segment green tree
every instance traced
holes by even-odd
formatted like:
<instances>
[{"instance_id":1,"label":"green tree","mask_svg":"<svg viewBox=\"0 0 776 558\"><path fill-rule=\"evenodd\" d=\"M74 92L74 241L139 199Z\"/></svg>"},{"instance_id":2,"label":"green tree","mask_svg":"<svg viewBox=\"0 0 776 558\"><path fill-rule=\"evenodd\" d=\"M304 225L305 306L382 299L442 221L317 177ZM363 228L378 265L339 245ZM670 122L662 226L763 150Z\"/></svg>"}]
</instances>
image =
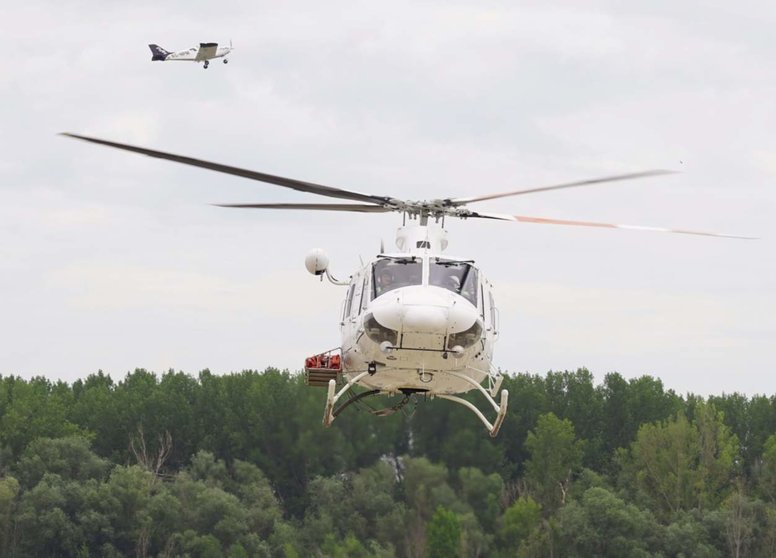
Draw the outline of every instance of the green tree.
<instances>
[{"instance_id":1,"label":"green tree","mask_svg":"<svg viewBox=\"0 0 776 558\"><path fill-rule=\"evenodd\" d=\"M580 557L594 556L603 558L648 557L654 555L654 545L659 540L657 523L650 513L642 511L632 504L628 504L605 488L594 487L587 490L579 501L573 501L559 511L559 524L560 544L558 550L559 556Z\"/></svg>"},{"instance_id":2,"label":"green tree","mask_svg":"<svg viewBox=\"0 0 776 558\"><path fill-rule=\"evenodd\" d=\"M776 433L773 433L765 442L761 459L755 470L756 483L760 493L768 502L776 502Z\"/></svg>"},{"instance_id":3,"label":"green tree","mask_svg":"<svg viewBox=\"0 0 776 558\"><path fill-rule=\"evenodd\" d=\"M546 513L550 515L565 502L574 472L580 468L582 458L584 442L576 439L572 423L567 419L561 420L552 413L547 413L539 417L534 431L529 432L525 444L531 454L526 464L526 479L532 492Z\"/></svg>"},{"instance_id":4,"label":"green tree","mask_svg":"<svg viewBox=\"0 0 776 558\"><path fill-rule=\"evenodd\" d=\"M489 531L493 531L501 512L500 500L504 489L503 479L497 473L485 474L477 468L465 467L458 470L457 474L462 499L471 507L479 523Z\"/></svg>"},{"instance_id":5,"label":"green tree","mask_svg":"<svg viewBox=\"0 0 776 558\"><path fill-rule=\"evenodd\" d=\"M18 472L18 476L24 488L32 488L48 473L55 474L66 480L83 481L90 479L101 479L108 473L110 463L91 452L89 440L79 436L68 436L61 438L38 438L31 442L23 452L15 468Z\"/></svg>"},{"instance_id":6,"label":"green tree","mask_svg":"<svg viewBox=\"0 0 776 558\"><path fill-rule=\"evenodd\" d=\"M505 458L502 476L505 480L513 480L522 477L524 465L528 458L528 451L525 446L525 442L528 432L534 427L539 416L547 411L547 395L543 378L538 375L526 374L518 374L514 376L506 376L503 381L502 388L509 390L509 409L495 442L501 446Z\"/></svg>"},{"instance_id":7,"label":"green tree","mask_svg":"<svg viewBox=\"0 0 776 558\"><path fill-rule=\"evenodd\" d=\"M732 558L740 558L749 554L749 550L753 543L753 537L756 526L756 506L745 494L742 484L740 482L734 491L728 496L724 503L723 509L726 513L725 532Z\"/></svg>"},{"instance_id":8,"label":"green tree","mask_svg":"<svg viewBox=\"0 0 776 558\"><path fill-rule=\"evenodd\" d=\"M695 503L696 473L696 460L699 452L697 431L682 413L674 419L663 423L642 425L630 450L633 468L630 473L634 478L637 486L651 501L655 510L663 517L669 517L679 511L692 508Z\"/></svg>"},{"instance_id":9,"label":"green tree","mask_svg":"<svg viewBox=\"0 0 776 558\"><path fill-rule=\"evenodd\" d=\"M90 375L84 380L77 380L72 387L74 401L67 414L70 420L93 435L92 446L98 455L112 459L116 463L126 463L126 459L122 459L129 439L119 435L120 428L117 411L115 404L115 385L111 377L101 371Z\"/></svg>"},{"instance_id":10,"label":"green tree","mask_svg":"<svg viewBox=\"0 0 776 558\"><path fill-rule=\"evenodd\" d=\"M433 401L420 405L409 423L412 433L413 444L411 454L417 457L425 457L434 462L444 463L452 470L464 467L475 467L488 473L493 472L503 462L503 446L485 434L481 422L472 419L471 411L461 406L442 401ZM477 406L480 402L480 395L476 393L463 396Z\"/></svg>"},{"instance_id":11,"label":"green tree","mask_svg":"<svg viewBox=\"0 0 776 558\"><path fill-rule=\"evenodd\" d=\"M138 466L115 467L106 483L101 486L101 494L102 508L109 517L113 532L111 543L121 552L127 555L148 556L150 543L154 530L157 526L150 513L150 503L157 486L154 475Z\"/></svg>"},{"instance_id":12,"label":"green tree","mask_svg":"<svg viewBox=\"0 0 776 558\"><path fill-rule=\"evenodd\" d=\"M755 463L764 450L764 445L766 441L776 430L776 396L755 395L750 400L747 406L747 426L748 434L746 438L746 445L744 448L744 456L749 464Z\"/></svg>"},{"instance_id":13,"label":"green tree","mask_svg":"<svg viewBox=\"0 0 776 558\"><path fill-rule=\"evenodd\" d=\"M404 496L408 506L418 514L421 521L426 522L431 518L437 507L442 506L449 508L455 505L456 498L452 489L448 483L448 471L444 465L431 463L427 458L404 458L403 463L403 480Z\"/></svg>"},{"instance_id":14,"label":"green tree","mask_svg":"<svg viewBox=\"0 0 776 558\"><path fill-rule=\"evenodd\" d=\"M4 477L0 477L0 556L11 556L10 550L14 544L13 537L13 520L15 516L16 500L19 493L20 483L13 477L8 476Z\"/></svg>"},{"instance_id":15,"label":"green tree","mask_svg":"<svg viewBox=\"0 0 776 558\"><path fill-rule=\"evenodd\" d=\"M633 425L633 414L629 399L629 383L618 373L608 373L604 378L603 384L598 388L603 400L603 406L602 413L605 418L602 422L602 433L603 437L602 452L608 460L617 448L626 447L632 442L638 427Z\"/></svg>"},{"instance_id":16,"label":"green tree","mask_svg":"<svg viewBox=\"0 0 776 558\"><path fill-rule=\"evenodd\" d=\"M85 434L80 428L67 419L67 413L73 401L72 391L64 382L53 384L43 377L35 377L28 381L13 377L4 379L2 383L5 401L0 403L2 407L0 417L0 447L4 446L10 448L13 456L19 456L24 448L37 438L42 437L54 438L76 434Z\"/></svg>"},{"instance_id":17,"label":"green tree","mask_svg":"<svg viewBox=\"0 0 776 558\"><path fill-rule=\"evenodd\" d=\"M430 558L448 558L460 556L461 532L459 519L455 513L440 506L435 511L427 527L427 556Z\"/></svg>"},{"instance_id":18,"label":"green tree","mask_svg":"<svg viewBox=\"0 0 776 558\"><path fill-rule=\"evenodd\" d=\"M709 529L709 525L704 521L704 517L698 511L690 512L680 512L674 515L672 522L663 530L662 539L662 545L663 555L670 556L693 558L720 558L724 555L721 548L717 548ZM724 527L722 531L724 537Z\"/></svg>"},{"instance_id":19,"label":"green tree","mask_svg":"<svg viewBox=\"0 0 776 558\"><path fill-rule=\"evenodd\" d=\"M696 420L691 424L681 412L673 419L662 423L642 425L630 450L630 464L626 466L626 474L649 499L656 513L663 518L669 518L679 511L716 505L724 496L733 474L737 445L737 439L724 424L721 415L711 406L701 402L696 409Z\"/></svg>"},{"instance_id":20,"label":"green tree","mask_svg":"<svg viewBox=\"0 0 776 558\"><path fill-rule=\"evenodd\" d=\"M586 441L583 447L583 463L587 466L595 465L604 458L601 454L601 446L603 442L601 434L601 426L604 421L603 410L603 401L601 392L595 388L592 375L585 367L572 372L568 371L560 372L548 372L544 382L547 393L548 410L561 419L568 419L574 426L575 433Z\"/></svg>"},{"instance_id":21,"label":"green tree","mask_svg":"<svg viewBox=\"0 0 776 558\"><path fill-rule=\"evenodd\" d=\"M699 435L698 486L698 505L701 509L714 508L724 499L725 493L729 488L734 474L738 472L736 464L739 454L739 444L737 436L731 433L730 428L724 423L724 415L712 405L704 403L696 407L694 422Z\"/></svg>"},{"instance_id":22,"label":"green tree","mask_svg":"<svg viewBox=\"0 0 776 558\"><path fill-rule=\"evenodd\" d=\"M373 538L382 546L386 548L399 544L406 532L407 507L399 497L399 489L394 466L385 461L379 461L372 466L361 470L350 478L349 497L352 503L354 514L361 520L352 524L354 534L362 540Z\"/></svg>"},{"instance_id":23,"label":"green tree","mask_svg":"<svg viewBox=\"0 0 776 558\"><path fill-rule=\"evenodd\" d=\"M522 544L540 525L542 520L541 511L541 506L529 496L521 496L507 508L502 517L499 537L501 545L510 555L516 554Z\"/></svg>"},{"instance_id":24,"label":"green tree","mask_svg":"<svg viewBox=\"0 0 776 558\"><path fill-rule=\"evenodd\" d=\"M14 519L18 553L22 556L75 556L85 548L94 547L100 542L100 536L110 536L110 530L107 526L109 520L100 514L99 483L93 479L82 483L64 480L56 474L46 474L33 488L21 494ZM87 532L87 526L97 532ZM89 521L82 521L83 517Z\"/></svg>"}]
</instances>

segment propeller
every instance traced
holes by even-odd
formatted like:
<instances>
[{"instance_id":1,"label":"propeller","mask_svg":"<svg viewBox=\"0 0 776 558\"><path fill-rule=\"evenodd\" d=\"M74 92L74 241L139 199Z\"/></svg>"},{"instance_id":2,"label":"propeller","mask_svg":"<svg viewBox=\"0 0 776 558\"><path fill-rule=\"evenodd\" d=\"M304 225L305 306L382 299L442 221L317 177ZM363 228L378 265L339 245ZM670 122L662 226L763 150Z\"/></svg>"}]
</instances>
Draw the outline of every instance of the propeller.
<instances>
[{"instance_id":1,"label":"propeller","mask_svg":"<svg viewBox=\"0 0 776 558\"><path fill-rule=\"evenodd\" d=\"M645 177L672 174L678 173L676 171L658 169L654 170L610 176L555 185L500 193L464 198L458 198L449 200L452 205L457 206L464 205L470 203L500 198L527 194L596 184L615 181L620 181Z\"/></svg>"},{"instance_id":2,"label":"propeller","mask_svg":"<svg viewBox=\"0 0 776 558\"><path fill-rule=\"evenodd\" d=\"M382 213L394 211L393 209L377 205L359 204L314 204L292 203L273 203L267 204L245 203L239 204L211 204L218 207L235 208L283 209L335 211L363 212L368 213Z\"/></svg>"},{"instance_id":3,"label":"propeller","mask_svg":"<svg viewBox=\"0 0 776 558\"><path fill-rule=\"evenodd\" d=\"M527 216L472 212L467 218L479 218L538 224L547 224L590 227L628 229L694 235L728 238L751 240L755 240L759 238L755 237L698 231L657 227L606 223L585 221L567 220Z\"/></svg>"},{"instance_id":4,"label":"propeller","mask_svg":"<svg viewBox=\"0 0 776 558\"><path fill-rule=\"evenodd\" d=\"M387 202L390 198L360 193L307 182L229 166L203 160L125 144L75 134L63 133L61 135L93 143L146 155L150 157L158 158L207 169L223 173L242 177L261 182L269 183L299 191L312 193L329 197L379 204Z\"/></svg>"},{"instance_id":5,"label":"propeller","mask_svg":"<svg viewBox=\"0 0 776 558\"><path fill-rule=\"evenodd\" d=\"M677 171L659 169L609 176L540 187L468 197L439 199L427 201L408 201L390 197L357 192L259 172L131 145L70 133L61 133L64 136L157 158L246 178L303 192L362 203L356 204L276 203L212 204L220 207L235 208L288 209L373 213L402 212L425 219L429 217L439 218L447 216L465 219L470 218L490 219L526 223L640 230L752 240L756 237L677 229L568 220L505 214L476 212L462 207L468 204L507 197L620 181L671 174Z\"/></svg>"}]
</instances>

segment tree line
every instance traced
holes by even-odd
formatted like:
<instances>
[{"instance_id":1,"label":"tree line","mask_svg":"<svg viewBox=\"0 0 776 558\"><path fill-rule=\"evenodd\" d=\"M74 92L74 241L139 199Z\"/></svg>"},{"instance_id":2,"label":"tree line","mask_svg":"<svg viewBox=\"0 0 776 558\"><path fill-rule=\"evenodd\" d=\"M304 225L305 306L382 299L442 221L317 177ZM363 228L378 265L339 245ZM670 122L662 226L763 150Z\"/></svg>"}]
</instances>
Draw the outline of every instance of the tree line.
<instances>
[{"instance_id":1,"label":"tree line","mask_svg":"<svg viewBox=\"0 0 776 558\"><path fill-rule=\"evenodd\" d=\"M470 411L443 401L418 399L389 417L377 417L353 405L327 430L320 425L326 390L305 386L302 375L270 369L217 376L206 370L194 376L172 370L160 375L138 369L118 381L100 372L69 384L41 378L0 377L0 556L153 556L230 557L253 556L418 557L457 556L610 556L763 557L776 555L776 396L731 394L708 397L679 395L651 376L629 379L611 372L597 385L588 370L508 375L502 386L510 391L510 409L497 439L491 439Z\"/></svg>"}]
</instances>

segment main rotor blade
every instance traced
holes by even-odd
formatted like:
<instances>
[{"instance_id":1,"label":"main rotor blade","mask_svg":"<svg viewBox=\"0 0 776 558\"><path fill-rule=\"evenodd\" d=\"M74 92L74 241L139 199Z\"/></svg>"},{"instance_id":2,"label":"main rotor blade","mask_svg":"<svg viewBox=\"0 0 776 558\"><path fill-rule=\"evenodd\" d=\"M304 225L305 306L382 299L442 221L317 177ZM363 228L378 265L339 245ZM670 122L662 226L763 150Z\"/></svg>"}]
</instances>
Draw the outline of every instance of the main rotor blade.
<instances>
[{"instance_id":1,"label":"main rotor blade","mask_svg":"<svg viewBox=\"0 0 776 558\"><path fill-rule=\"evenodd\" d=\"M329 197L381 204L387 202L390 198L381 196L377 196L350 191L312 183L258 172L197 159L125 144L69 133L62 133L61 135L94 143L141 154L156 158L164 159L188 165L212 170L218 172L242 177L262 182L269 183L303 192L307 192Z\"/></svg>"},{"instance_id":2,"label":"main rotor blade","mask_svg":"<svg viewBox=\"0 0 776 558\"><path fill-rule=\"evenodd\" d=\"M624 174L585 180L548 186L513 191L465 198L458 198L450 200L453 206L458 206L470 203L512 196L583 186L615 181L619 181L660 175L673 174L678 171L665 170L657 169L634 173Z\"/></svg>"},{"instance_id":3,"label":"main rotor blade","mask_svg":"<svg viewBox=\"0 0 776 558\"><path fill-rule=\"evenodd\" d=\"M577 226L626 229L683 234L729 238L751 240L757 240L759 237L753 237L727 234L656 227L604 223L584 221L566 220L516 215L473 212L466 217L511 221L527 223Z\"/></svg>"},{"instance_id":4,"label":"main rotor blade","mask_svg":"<svg viewBox=\"0 0 776 558\"><path fill-rule=\"evenodd\" d=\"M394 210L376 205L344 204L308 204L286 203L254 204L250 202L243 204L211 204L218 207L235 208L281 209L313 210L332 211L358 212L371 213L385 213Z\"/></svg>"}]
</instances>

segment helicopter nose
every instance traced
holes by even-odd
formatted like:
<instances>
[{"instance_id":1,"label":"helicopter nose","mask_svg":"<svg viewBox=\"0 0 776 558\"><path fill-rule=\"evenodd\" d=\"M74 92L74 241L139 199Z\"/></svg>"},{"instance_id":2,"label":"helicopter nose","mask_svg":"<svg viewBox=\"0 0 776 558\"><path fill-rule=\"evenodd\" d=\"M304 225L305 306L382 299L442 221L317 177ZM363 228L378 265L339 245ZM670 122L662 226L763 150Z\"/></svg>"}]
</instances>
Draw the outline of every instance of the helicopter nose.
<instances>
[{"instance_id":1,"label":"helicopter nose","mask_svg":"<svg viewBox=\"0 0 776 558\"><path fill-rule=\"evenodd\" d=\"M459 297L449 308L448 317L448 331L451 333L458 333L469 329L476 323L479 315L478 310L471 304Z\"/></svg>"},{"instance_id":2,"label":"helicopter nose","mask_svg":"<svg viewBox=\"0 0 776 558\"><path fill-rule=\"evenodd\" d=\"M382 325L396 331L419 333L457 333L467 330L476 322L478 315L476 308L461 297L442 289L431 287L408 287L391 293L388 299L373 307L374 318Z\"/></svg>"},{"instance_id":3,"label":"helicopter nose","mask_svg":"<svg viewBox=\"0 0 776 558\"><path fill-rule=\"evenodd\" d=\"M422 333L430 333L442 331L446 330L448 314L446 308L439 306L417 305L405 306L403 310L402 323L404 331Z\"/></svg>"}]
</instances>

